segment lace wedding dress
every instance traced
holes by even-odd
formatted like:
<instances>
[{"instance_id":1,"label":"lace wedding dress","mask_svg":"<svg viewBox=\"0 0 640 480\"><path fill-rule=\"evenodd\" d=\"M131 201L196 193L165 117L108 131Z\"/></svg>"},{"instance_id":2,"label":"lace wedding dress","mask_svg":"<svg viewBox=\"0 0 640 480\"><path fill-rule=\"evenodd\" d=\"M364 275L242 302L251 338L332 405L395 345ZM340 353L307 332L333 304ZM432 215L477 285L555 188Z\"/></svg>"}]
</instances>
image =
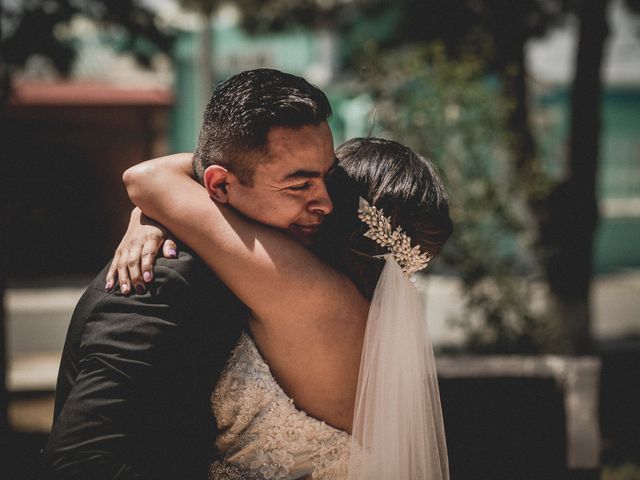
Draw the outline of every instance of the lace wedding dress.
<instances>
[{"instance_id":1,"label":"lace wedding dress","mask_svg":"<svg viewBox=\"0 0 640 480\"><path fill-rule=\"evenodd\" d=\"M210 478L222 480L248 479L283 480L306 478L323 480L348 478L350 437L346 432L336 429L296 408L292 399L288 397L275 380L252 340L247 334L243 334L217 384L212 397L213 409L221 432L216 444L224 459L211 466Z\"/></svg>"}]
</instances>

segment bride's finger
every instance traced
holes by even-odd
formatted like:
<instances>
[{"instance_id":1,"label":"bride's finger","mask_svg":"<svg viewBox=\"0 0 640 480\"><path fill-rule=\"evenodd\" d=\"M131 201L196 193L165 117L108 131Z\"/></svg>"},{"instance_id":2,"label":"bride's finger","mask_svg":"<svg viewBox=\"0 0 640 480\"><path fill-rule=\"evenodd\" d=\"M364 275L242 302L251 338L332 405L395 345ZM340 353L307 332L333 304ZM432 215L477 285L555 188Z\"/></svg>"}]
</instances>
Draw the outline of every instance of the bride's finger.
<instances>
[{"instance_id":1,"label":"bride's finger","mask_svg":"<svg viewBox=\"0 0 640 480\"><path fill-rule=\"evenodd\" d=\"M176 258L177 256L177 246L176 242L172 239L171 238L167 238L164 242L163 247L163 255L167 258Z\"/></svg>"},{"instance_id":2,"label":"bride's finger","mask_svg":"<svg viewBox=\"0 0 640 480\"><path fill-rule=\"evenodd\" d=\"M120 257L120 251L116 249L116 251L110 265L106 277L105 282L105 290L110 291L115 285L115 276L117 269L117 265L119 261Z\"/></svg>"},{"instance_id":3,"label":"bride's finger","mask_svg":"<svg viewBox=\"0 0 640 480\"><path fill-rule=\"evenodd\" d=\"M124 295L128 295L131 291L131 284L129 276L129 271L125 260L125 256L128 256L128 252L123 252L119 259L117 266L118 277L118 281L121 291Z\"/></svg>"},{"instance_id":4,"label":"bride's finger","mask_svg":"<svg viewBox=\"0 0 640 480\"><path fill-rule=\"evenodd\" d=\"M132 287L139 294L144 293L144 283L142 278L140 265L141 261L141 248L135 247L128 251L129 253L127 261L127 266Z\"/></svg>"},{"instance_id":5,"label":"bride's finger","mask_svg":"<svg viewBox=\"0 0 640 480\"><path fill-rule=\"evenodd\" d=\"M146 241L142 249L141 256L141 267L143 280L147 283L151 282L153 278L153 266L159 249L161 244L161 239L154 237Z\"/></svg>"}]
</instances>

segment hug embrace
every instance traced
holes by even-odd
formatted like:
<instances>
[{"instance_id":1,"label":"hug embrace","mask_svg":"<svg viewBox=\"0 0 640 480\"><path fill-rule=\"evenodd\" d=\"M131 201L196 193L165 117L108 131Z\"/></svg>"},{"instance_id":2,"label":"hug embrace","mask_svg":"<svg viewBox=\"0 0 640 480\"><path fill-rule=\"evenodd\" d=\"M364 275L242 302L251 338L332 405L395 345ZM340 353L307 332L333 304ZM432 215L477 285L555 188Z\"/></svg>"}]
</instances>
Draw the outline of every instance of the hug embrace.
<instances>
[{"instance_id":1,"label":"hug embrace","mask_svg":"<svg viewBox=\"0 0 640 480\"><path fill-rule=\"evenodd\" d=\"M207 107L195 154L168 155L127 169L122 179L135 206L127 231L110 265L96 277L77 305L68 330L57 385L53 428L43 455L46 478L57 479L448 479L448 463L436 372L424 306L410 277L442 249L452 230L446 191L433 164L410 149L390 140L367 138L350 139L335 150L327 120L332 111L324 93L301 78L267 68L238 73L217 86Z\"/></svg>"}]
</instances>

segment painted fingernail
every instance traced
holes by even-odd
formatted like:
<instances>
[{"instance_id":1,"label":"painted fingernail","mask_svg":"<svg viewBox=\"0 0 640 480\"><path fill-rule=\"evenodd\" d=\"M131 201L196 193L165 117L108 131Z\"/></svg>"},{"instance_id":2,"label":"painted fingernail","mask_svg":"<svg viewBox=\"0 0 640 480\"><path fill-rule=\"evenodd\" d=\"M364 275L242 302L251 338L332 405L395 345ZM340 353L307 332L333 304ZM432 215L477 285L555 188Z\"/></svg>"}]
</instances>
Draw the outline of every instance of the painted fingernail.
<instances>
[{"instance_id":1,"label":"painted fingernail","mask_svg":"<svg viewBox=\"0 0 640 480\"><path fill-rule=\"evenodd\" d=\"M107 282L105 286L105 290L111 290L112 286L113 286L111 281Z\"/></svg>"},{"instance_id":2,"label":"painted fingernail","mask_svg":"<svg viewBox=\"0 0 640 480\"><path fill-rule=\"evenodd\" d=\"M121 286L121 290L124 295L128 294L130 290L130 287L126 284L122 284Z\"/></svg>"},{"instance_id":3,"label":"painted fingernail","mask_svg":"<svg viewBox=\"0 0 640 480\"><path fill-rule=\"evenodd\" d=\"M171 247L168 251L169 256L171 257L175 257L177 256L177 252L176 249L172 248Z\"/></svg>"},{"instance_id":4,"label":"painted fingernail","mask_svg":"<svg viewBox=\"0 0 640 480\"><path fill-rule=\"evenodd\" d=\"M142 294L144 293L144 289L142 285L136 285L135 289L138 294Z\"/></svg>"},{"instance_id":5,"label":"painted fingernail","mask_svg":"<svg viewBox=\"0 0 640 480\"><path fill-rule=\"evenodd\" d=\"M145 282L150 282L152 278L152 276L150 272L146 271L143 274L143 278Z\"/></svg>"}]
</instances>

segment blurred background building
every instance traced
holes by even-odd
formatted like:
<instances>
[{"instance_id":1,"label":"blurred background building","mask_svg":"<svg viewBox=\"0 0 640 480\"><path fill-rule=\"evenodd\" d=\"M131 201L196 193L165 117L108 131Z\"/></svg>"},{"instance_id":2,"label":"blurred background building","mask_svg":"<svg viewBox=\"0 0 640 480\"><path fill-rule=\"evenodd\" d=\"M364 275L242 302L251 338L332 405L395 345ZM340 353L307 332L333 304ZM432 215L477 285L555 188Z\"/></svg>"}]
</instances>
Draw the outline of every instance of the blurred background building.
<instances>
[{"instance_id":1,"label":"blurred background building","mask_svg":"<svg viewBox=\"0 0 640 480\"><path fill-rule=\"evenodd\" d=\"M57 366L71 312L89 279L108 261L125 229L131 207L119 178L126 167L155 156L195 149L201 118L213 84L239 71L268 66L303 76L326 91L335 113L330 120L336 145L354 136L390 135L430 156L439 166L452 190L457 234L432 274L422 278L435 346L444 353L589 353L605 360L601 409L604 456L618 475L625 468L638 479L638 469L617 466L629 461L640 465L640 419L630 406L640 395L626 375L639 374L640 340L640 19L637 2L621 0L537 1L509 5L496 1L401 1L233 2L153 0L108 2L23 2L16 0L2 5L3 117L3 269L7 396L12 432L41 432L41 436L15 436L25 453L37 449L50 425ZM582 172L573 154L593 140L594 134L580 137L572 101L581 87L576 81L581 50L587 36L581 29L589 22L593 40L602 35L601 85L587 88L586 98L602 108L594 118L596 170L583 174L595 180L596 209L566 185ZM567 224L592 243L582 247L556 227ZM572 250L587 252L585 272L572 266ZM583 12L606 8L606 14L594 19ZM577 315L579 326L563 319ZM553 265L570 265L559 273ZM595 31L601 22L609 31ZM616 409L627 417L610 415Z\"/></svg>"}]
</instances>

